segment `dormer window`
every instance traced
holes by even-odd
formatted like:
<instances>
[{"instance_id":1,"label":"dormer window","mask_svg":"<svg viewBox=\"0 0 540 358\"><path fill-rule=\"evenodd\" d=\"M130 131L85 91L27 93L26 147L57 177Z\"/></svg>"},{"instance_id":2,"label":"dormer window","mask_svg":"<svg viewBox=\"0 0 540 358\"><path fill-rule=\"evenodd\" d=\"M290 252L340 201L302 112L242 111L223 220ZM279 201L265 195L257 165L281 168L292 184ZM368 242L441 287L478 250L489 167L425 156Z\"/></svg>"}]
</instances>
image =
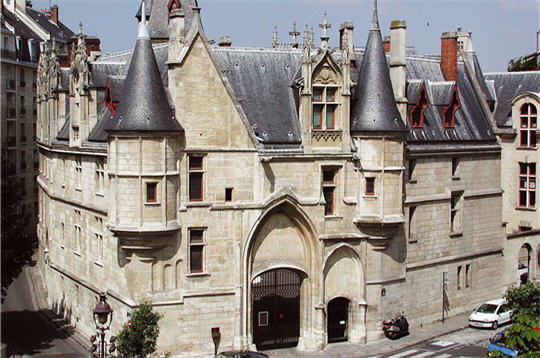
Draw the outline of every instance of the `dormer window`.
<instances>
[{"instance_id":1,"label":"dormer window","mask_svg":"<svg viewBox=\"0 0 540 358\"><path fill-rule=\"evenodd\" d=\"M527 103L521 107L520 112L520 147L535 147L536 145L537 114L537 109L533 104Z\"/></svg>"},{"instance_id":2,"label":"dormer window","mask_svg":"<svg viewBox=\"0 0 540 358\"><path fill-rule=\"evenodd\" d=\"M180 9L181 8L180 1L178 0L170 0L168 4L168 11L169 15L170 15L172 11L176 9Z\"/></svg>"},{"instance_id":3,"label":"dormer window","mask_svg":"<svg viewBox=\"0 0 540 358\"><path fill-rule=\"evenodd\" d=\"M411 123L411 127L423 127L424 121L424 114L425 110L429 105L429 103L424 83L422 84L422 88L417 104L412 107L410 117Z\"/></svg>"},{"instance_id":4,"label":"dormer window","mask_svg":"<svg viewBox=\"0 0 540 358\"><path fill-rule=\"evenodd\" d=\"M113 101L109 80L107 80L105 92L105 104L110 111L111 112L111 116L113 116L118 105L118 101Z\"/></svg>"},{"instance_id":5,"label":"dormer window","mask_svg":"<svg viewBox=\"0 0 540 358\"><path fill-rule=\"evenodd\" d=\"M449 105L444 107L443 118L443 123L445 128L453 128L455 124L455 115L457 111L460 107L460 103L456 85L454 87L453 92L450 101Z\"/></svg>"},{"instance_id":6,"label":"dormer window","mask_svg":"<svg viewBox=\"0 0 540 358\"><path fill-rule=\"evenodd\" d=\"M312 100L313 104L313 129L335 129L337 102L338 85L314 85L313 90L313 96Z\"/></svg>"}]
</instances>

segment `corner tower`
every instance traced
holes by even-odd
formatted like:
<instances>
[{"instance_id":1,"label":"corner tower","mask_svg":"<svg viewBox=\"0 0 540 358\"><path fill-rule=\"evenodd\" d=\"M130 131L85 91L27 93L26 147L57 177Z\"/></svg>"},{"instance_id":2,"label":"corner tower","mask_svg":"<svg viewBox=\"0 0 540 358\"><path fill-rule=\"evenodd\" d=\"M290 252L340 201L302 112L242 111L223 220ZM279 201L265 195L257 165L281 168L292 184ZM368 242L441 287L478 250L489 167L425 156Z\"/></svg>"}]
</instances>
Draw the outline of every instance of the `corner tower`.
<instances>
[{"instance_id":1,"label":"corner tower","mask_svg":"<svg viewBox=\"0 0 540 358\"><path fill-rule=\"evenodd\" d=\"M137 261L137 274L131 287L141 293L150 291L157 283L153 282L153 274L158 257L161 261L174 258L177 253L180 226L177 214L179 195L179 164L183 141L182 137L183 129L174 116L174 112L169 105L148 32L145 21L140 21L138 37L124 84L123 93L117 109L106 127L108 135L108 164L113 200L113 206L109 213L109 223L111 229L119 239L119 262ZM142 19L146 18L144 2L142 8Z\"/></svg>"}]
</instances>

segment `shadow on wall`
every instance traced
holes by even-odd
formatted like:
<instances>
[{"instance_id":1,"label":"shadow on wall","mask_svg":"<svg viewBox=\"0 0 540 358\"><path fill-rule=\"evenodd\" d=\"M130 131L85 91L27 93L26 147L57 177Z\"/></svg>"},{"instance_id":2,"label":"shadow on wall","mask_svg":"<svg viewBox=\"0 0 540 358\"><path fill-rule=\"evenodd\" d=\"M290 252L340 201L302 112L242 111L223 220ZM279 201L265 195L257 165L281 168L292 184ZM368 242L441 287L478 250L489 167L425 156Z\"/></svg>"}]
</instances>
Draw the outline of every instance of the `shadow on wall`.
<instances>
[{"instance_id":1,"label":"shadow on wall","mask_svg":"<svg viewBox=\"0 0 540 358\"><path fill-rule=\"evenodd\" d=\"M65 339L74 334L74 329L62 320L60 316L56 322L60 325L60 329L54 329L49 322L46 321L43 316L52 313L47 310L33 311L25 310L23 311L10 311L2 313L1 329L2 327L1 339L3 343L7 344L7 356L18 355L31 355L38 354L43 350L51 347L54 340L61 339Z\"/></svg>"}]
</instances>

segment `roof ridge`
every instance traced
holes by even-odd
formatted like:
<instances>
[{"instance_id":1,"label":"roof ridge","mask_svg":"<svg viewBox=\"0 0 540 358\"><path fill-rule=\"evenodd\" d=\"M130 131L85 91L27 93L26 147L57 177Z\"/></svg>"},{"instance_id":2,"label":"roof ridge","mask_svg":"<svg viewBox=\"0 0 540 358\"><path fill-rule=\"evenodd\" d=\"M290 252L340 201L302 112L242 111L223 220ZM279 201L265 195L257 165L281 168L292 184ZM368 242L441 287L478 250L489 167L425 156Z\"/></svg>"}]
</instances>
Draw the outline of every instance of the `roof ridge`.
<instances>
[{"instance_id":1,"label":"roof ridge","mask_svg":"<svg viewBox=\"0 0 540 358\"><path fill-rule=\"evenodd\" d=\"M530 73L536 74L540 74L540 71L512 71L508 72L509 71L505 72L486 72L485 71L484 76L491 75L509 75L528 74L532 74Z\"/></svg>"}]
</instances>

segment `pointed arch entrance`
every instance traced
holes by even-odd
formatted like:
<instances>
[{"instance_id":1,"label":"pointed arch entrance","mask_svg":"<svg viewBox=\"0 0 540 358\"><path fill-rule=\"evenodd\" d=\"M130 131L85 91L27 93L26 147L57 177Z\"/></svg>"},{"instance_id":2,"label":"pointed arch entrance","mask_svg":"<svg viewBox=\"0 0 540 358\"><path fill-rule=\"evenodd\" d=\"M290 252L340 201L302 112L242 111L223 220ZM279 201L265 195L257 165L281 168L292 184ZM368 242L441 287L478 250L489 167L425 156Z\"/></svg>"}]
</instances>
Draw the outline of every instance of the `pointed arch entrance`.
<instances>
[{"instance_id":1,"label":"pointed arch entrance","mask_svg":"<svg viewBox=\"0 0 540 358\"><path fill-rule=\"evenodd\" d=\"M521 284L525 284L529 281L530 275L531 252L532 250L531 246L526 243L521 246L519 253L518 260L518 282L521 286Z\"/></svg>"},{"instance_id":2,"label":"pointed arch entrance","mask_svg":"<svg viewBox=\"0 0 540 358\"><path fill-rule=\"evenodd\" d=\"M317 240L311 221L291 196L287 195L270 203L254 225L244 247L244 263L243 269L245 293L243 297L243 324L242 331L246 348L253 344L264 349L271 347L282 347L298 345L299 349L312 349L314 342L311 336L314 319L314 298L317 294L317 288L313 284L319 277L316 259ZM285 336L280 337L275 333L269 333L270 326Z\"/></svg>"}]
</instances>

